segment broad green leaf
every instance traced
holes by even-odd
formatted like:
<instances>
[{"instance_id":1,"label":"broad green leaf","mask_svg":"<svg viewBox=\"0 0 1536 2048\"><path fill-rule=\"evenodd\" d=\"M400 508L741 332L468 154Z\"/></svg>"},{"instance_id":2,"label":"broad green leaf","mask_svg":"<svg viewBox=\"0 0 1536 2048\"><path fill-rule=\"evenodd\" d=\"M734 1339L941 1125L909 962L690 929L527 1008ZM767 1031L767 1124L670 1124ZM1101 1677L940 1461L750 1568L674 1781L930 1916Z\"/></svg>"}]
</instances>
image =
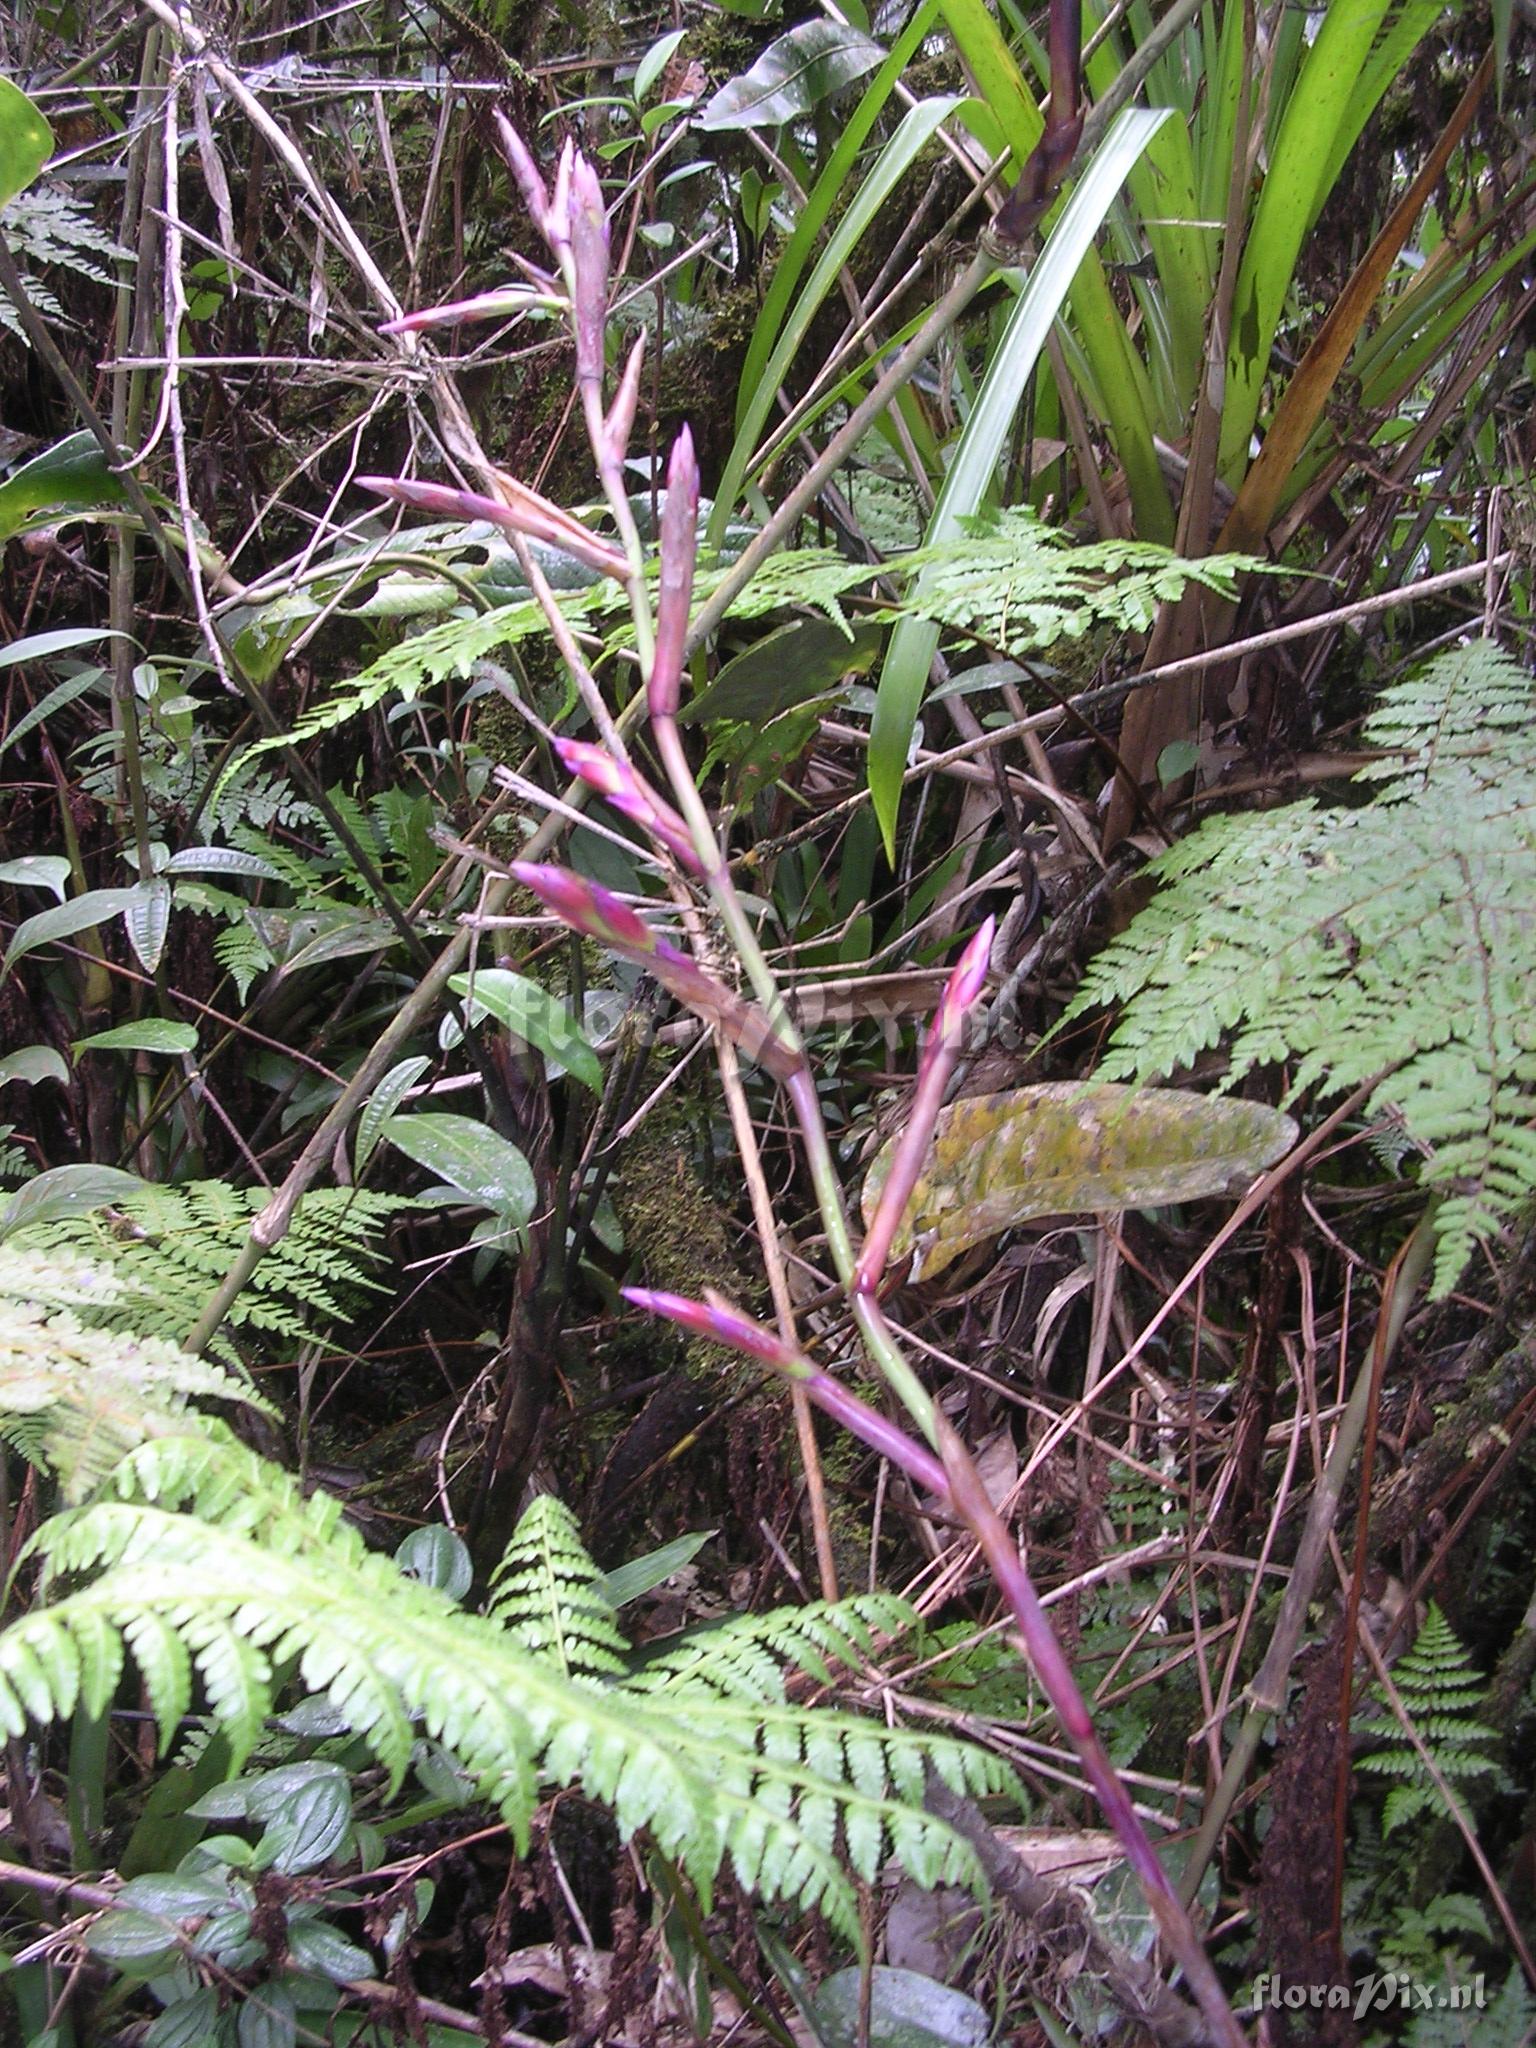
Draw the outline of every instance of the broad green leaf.
<instances>
[{"instance_id":1,"label":"broad green leaf","mask_svg":"<svg viewBox=\"0 0 1536 2048\"><path fill-rule=\"evenodd\" d=\"M109 888L89 892L24 920L15 930L3 963L6 971L25 955L52 941L71 937L126 912L137 896L136 888Z\"/></svg>"},{"instance_id":2,"label":"broad green leaf","mask_svg":"<svg viewBox=\"0 0 1536 2048\"><path fill-rule=\"evenodd\" d=\"M399 933L389 920L352 907L340 907L322 912L302 913L290 920L287 951L280 972L284 978L300 970L342 958L387 950L399 941Z\"/></svg>"},{"instance_id":3,"label":"broad green leaf","mask_svg":"<svg viewBox=\"0 0 1536 2048\"><path fill-rule=\"evenodd\" d=\"M792 763L799 759L816 735L826 700L816 699L760 726L746 724L728 729L732 734L745 736L745 744L724 747L722 754L731 764L730 791L732 802L748 806L763 789L778 781Z\"/></svg>"},{"instance_id":4,"label":"broad green leaf","mask_svg":"<svg viewBox=\"0 0 1536 2048\"><path fill-rule=\"evenodd\" d=\"M175 1056L194 1052L197 1042L197 1028L190 1024L155 1017L116 1027L75 1041L72 1050L76 1056L83 1051L144 1051Z\"/></svg>"},{"instance_id":5,"label":"broad green leaf","mask_svg":"<svg viewBox=\"0 0 1536 2048\"><path fill-rule=\"evenodd\" d=\"M463 1194L522 1228L532 1215L537 1195L532 1172L523 1154L505 1138L476 1119L444 1112L393 1116L384 1124L382 1135L414 1161L440 1176Z\"/></svg>"},{"instance_id":6,"label":"broad green leaf","mask_svg":"<svg viewBox=\"0 0 1536 2048\"><path fill-rule=\"evenodd\" d=\"M985 2048L993 2035L990 2015L974 1998L913 1970L875 1964L870 1972L867 2038L860 2026L866 1988L858 1966L838 1970L818 1987L811 2002L821 2048L851 2048L866 2037L870 2048Z\"/></svg>"},{"instance_id":7,"label":"broad green leaf","mask_svg":"<svg viewBox=\"0 0 1536 2048\"><path fill-rule=\"evenodd\" d=\"M97 625L56 629L26 636L11 642L0 651L0 669L48 659L57 654L106 639L128 638L128 636ZM15 736L14 732L7 740L8 745Z\"/></svg>"},{"instance_id":8,"label":"broad green leaf","mask_svg":"<svg viewBox=\"0 0 1536 2048\"><path fill-rule=\"evenodd\" d=\"M142 1191L146 1184L137 1176L117 1168L81 1162L50 1169L34 1177L9 1198L0 1212L0 1240L16 1229L104 1208Z\"/></svg>"},{"instance_id":9,"label":"broad green leaf","mask_svg":"<svg viewBox=\"0 0 1536 2048\"><path fill-rule=\"evenodd\" d=\"M128 498L121 478L113 472L93 434L82 429L34 457L0 483L0 542L19 532L36 513L52 515L126 504Z\"/></svg>"},{"instance_id":10,"label":"broad green leaf","mask_svg":"<svg viewBox=\"0 0 1536 2048\"><path fill-rule=\"evenodd\" d=\"M359 1175L377 1144L385 1123L394 1113L408 1091L431 1065L430 1057L417 1055L400 1062L386 1073L377 1085L360 1115L354 1149L354 1171Z\"/></svg>"},{"instance_id":11,"label":"broad green leaf","mask_svg":"<svg viewBox=\"0 0 1536 2048\"><path fill-rule=\"evenodd\" d=\"M169 1959L179 1947L178 1930L164 1919L131 1909L114 1909L100 1916L86 1932L85 1943L92 1953L119 1966L133 1965L141 1975L145 1965Z\"/></svg>"},{"instance_id":12,"label":"broad green leaf","mask_svg":"<svg viewBox=\"0 0 1536 2048\"><path fill-rule=\"evenodd\" d=\"M280 879L279 870L263 857L235 848L210 846L187 848L172 855L164 862L161 873L193 873L231 874L258 879Z\"/></svg>"},{"instance_id":13,"label":"broad green leaf","mask_svg":"<svg viewBox=\"0 0 1536 2048\"><path fill-rule=\"evenodd\" d=\"M602 1073L598 1057L563 1002L539 984L510 970L496 968L451 977L448 987L550 1059L594 1092L601 1089Z\"/></svg>"},{"instance_id":14,"label":"broad green leaf","mask_svg":"<svg viewBox=\"0 0 1536 2048\"><path fill-rule=\"evenodd\" d=\"M44 1080L52 1080L68 1084L68 1068L61 1055L54 1047L32 1044L0 1059L0 1086L15 1082L34 1084Z\"/></svg>"},{"instance_id":15,"label":"broad green leaf","mask_svg":"<svg viewBox=\"0 0 1536 2048\"><path fill-rule=\"evenodd\" d=\"M156 2017L143 2037L143 2048L207 2048L221 2039L219 2031L219 1995L212 1986L204 1986L188 1997L175 2000Z\"/></svg>"},{"instance_id":16,"label":"broad green leaf","mask_svg":"<svg viewBox=\"0 0 1536 2048\"><path fill-rule=\"evenodd\" d=\"M637 65L631 88L633 96L637 103L645 100L664 72L669 61L689 32L685 29L675 29L659 38L648 50Z\"/></svg>"},{"instance_id":17,"label":"broad green leaf","mask_svg":"<svg viewBox=\"0 0 1536 2048\"><path fill-rule=\"evenodd\" d=\"M338 1983L346 1983L371 1976L374 1966L372 1957L324 1921L294 1917L289 1921L288 1944L291 1961L301 1969L314 1971Z\"/></svg>"},{"instance_id":18,"label":"broad green leaf","mask_svg":"<svg viewBox=\"0 0 1536 2048\"><path fill-rule=\"evenodd\" d=\"M54 139L50 126L34 103L12 80L0 76L0 208L31 183L53 152Z\"/></svg>"},{"instance_id":19,"label":"broad green leaf","mask_svg":"<svg viewBox=\"0 0 1536 2048\"><path fill-rule=\"evenodd\" d=\"M154 975L162 956L167 935L172 904L172 891L170 882L160 877L152 877L138 883L128 892L129 900L123 911L125 929L134 952L147 974Z\"/></svg>"},{"instance_id":20,"label":"broad green leaf","mask_svg":"<svg viewBox=\"0 0 1536 2048\"><path fill-rule=\"evenodd\" d=\"M1068 1081L960 1100L941 1111L925 1168L893 1245L893 1262L918 1249L917 1275L930 1278L968 1248L1040 1216L1145 1208L1221 1195L1244 1186L1289 1149L1298 1135L1293 1119L1265 1106L1227 1097L1209 1098L1178 1090ZM871 1220L894 1155L894 1138L879 1152L866 1177L862 1197L866 1227Z\"/></svg>"},{"instance_id":21,"label":"broad green leaf","mask_svg":"<svg viewBox=\"0 0 1536 2048\"><path fill-rule=\"evenodd\" d=\"M695 125L706 131L778 127L804 114L880 64L887 54L879 44L856 28L818 18L804 23L773 42L748 72L722 86L698 115Z\"/></svg>"},{"instance_id":22,"label":"broad green leaf","mask_svg":"<svg viewBox=\"0 0 1536 2048\"><path fill-rule=\"evenodd\" d=\"M175 1921L197 1917L229 1904L228 1888L221 1879L196 1873L158 1872L134 1878L122 1887L118 1897L123 1906Z\"/></svg>"},{"instance_id":23,"label":"broad green leaf","mask_svg":"<svg viewBox=\"0 0 1536 2048\"><path fill-rule=\"evenodd\" d=\"M884 639L883 628L863 625L846 634L826 618L801 618L775 630L723 665L713 683L685 706L679 722L744 721L763 724L794 707L835 690L847 675L868 673Z\"/></svg>"},{"instance_id":24,"label":"broad green leaf","mask_svg":"<svg viewBox=\"0 0 1536 2048\"><path fill-rule=\"evenodd\" d=\"M9 730L0 746L1 755L56 712L82 696L96 689L104 694L110 691L110 682L105 671L99 668L88 668L68 677L51 690ZM35 642L51 639L51 635L32 636ZM73 629L69 637L74 639L74 630L80 630L82 639L86 636L82 629ZM100 632L88 635L91 639L103 637ZM10 651L27 643L18 641Z\"/></svg>"},{"instance_id":25,"label":"broad green leaf","mask_svg":"<svg viewBox=\"0 0 1536 2048\"><path fill-rule=\"evenodd\" d=\"M294 2048L298 2035L296 2007L292 1993L285 1983L268 1978L248 1991L239 2007L236 2028L237 2048Z\"/></svg>"},{"instance_id":26,"label":"broad green leaf","mask_svg":"<svg viewBox=\"0 0 1536 2048\"><path fill-rule=\"evenodd\" d=\"M462 1600L469 1590L473 1576L473 1567L465 1543L455 1532L441 1525L430 1525L412 1531L396 1549L393 1561L406 1576L442 1592L453 1600Z\"/></svg>"},{"instance_id":27,"label":"broad green leaf","mask_svg":"<svg viewBox=\"0 0 1536 2048\"><path fill-rule=\"evenodd\" d=\"M597 1589L612 1608L617 1609L659 1586L686 1566L692 1559L718 1532L708 1530L686 1534L619 1567L600 1578Z\"/></svg>"},{"instance_id":28,"label":"broad green leaf","mask_svg":"<svg viewBox=\"0 0 1536 2048\"><path fill-rule=\"evenodd\" d=\"M70 862L64 856L29 855L0 865L0 882L14 886L32 886L46 888L62 903L65 899L65 885L71 873Z\"/></svg>"},{"instance_id":29,"label":"broad green leaf","mask_svg":"<svg viewBox=\"0 0 1536 2048\"><path fill-rule=\"evenodd\" d=\"M268 1815L265 1831L257 1846L257 1861L286 1875L318 1868L344 1847L351 1833L351 1789L344 1772L336 1768L323 1775L316 1775L293 1790L276 1811Z\"/></svg>"},{"instance_id":30,"label":"broad green leaf","mask_svg":"<svg viewBox=\"0 0 1536 2048\"><path fill-rule=\"evenodd\" d=\"M964 520L986 501L1011 432L1014 415L1071 284L1128 172L1167 116L1166 111L1123 111L1085 169L1026 280L983 381L940 490L926 536L928 545L958 537ZM881 674L869 751L869 784L890 860L895 862L895 831L908 750L939 638L939 627L909 618L896 626Z\"/></svg>"}]
</instances>

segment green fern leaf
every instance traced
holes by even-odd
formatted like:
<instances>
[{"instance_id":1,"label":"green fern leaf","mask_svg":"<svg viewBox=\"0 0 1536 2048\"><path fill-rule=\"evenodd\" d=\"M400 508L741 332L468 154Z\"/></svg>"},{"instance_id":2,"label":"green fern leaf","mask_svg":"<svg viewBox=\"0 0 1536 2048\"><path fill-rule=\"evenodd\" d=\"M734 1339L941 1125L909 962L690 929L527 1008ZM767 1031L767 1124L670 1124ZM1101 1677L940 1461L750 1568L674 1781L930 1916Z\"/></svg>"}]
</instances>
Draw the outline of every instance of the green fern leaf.
<instances>
[{"instance_id":1,"label":"green fern leaf","mask_svg":"<svg viewBox=\"0 0 1536 2048\"><path fill-rule=\"evenodd\" d=\"M1159 1079L1230 1034L1232 1083L1263 1063L1295 1061L1296 1085L1337 1093L1371 1082L1370 1113L1394 1116L1428 1155L1422 1177L1439 1197L1434 1292L1444 1295L1460 1276L1477 1236L1494 1230L1536 1190L1536 1011L1528 1000L1536 956L1536 733L1530 677L1497 648L1481 641L1439 657L1417 676L1387 692L1363 737L1392 754L1357 778L1378 792L1371 804L1327 811L1311 800L1265 814L1213 820L1162 857L1153 868L1165 885L1153 902L1095 961L1069 1017L1098 1002L1126 1004L1103 1071L1108 1077Z\"/></svg>"},{"instance_id":2,"label":"green fern leaf","mask_svg":"<svg viewBox=\"0 0 1536 2048\"><path fill-rule=\"evenodd\" d=\"M66 1217L15 1231L10 1242L56 1263L83 1260L116 1275L120 1291L88 1312L98 1326L130 1327L155 1339L178 1340L197 1319L208 1296L241 1250L253 1219L269 1198L264 1189L238 1190L216 1180L175 1187L141 1186L112 1209ZM247 1328L302 1342L330 1323L346 1320L366 1291L377 1289L383 1227L406 1203L400 1198L358 1189L319 1189L303 1197L288 1233L263 1261L227 1317L230 1330ZM239 1364L238 1350L226 1336L214 1344L225 1363Z\"/></svg>"},{"instance_id":3,"label":"green fern leaf","mask_svg":"<svg viewBox=\"0 0 1536 2048\"><path fill-rule=\"evenodd\" d=\"M274 956L266 941L243 911L238 920L227 925L216 934L213 941L213 953L218 966L234 980L240 1002L245 1004L254 981L274 964Z\"/></svg>"},{"instance_id":4,"label":"green fern leaf","mask_svg":"<svg viewBox=\"0 0 1536 2048\"><path fill-rule=\"evenodd\" d=\"M14 1734L74 1710L105 1711L131 1650L165 1749L196 1704L228 1740L238 1765L257 1743L281 1692L297 1687L327 1699L398 1787L422 1736L442 1745L525 1845L542 1786L576 1785L611 1809L623 1837L645 1829L706 1899L722 1861L765 1896L817 1907L853 1941L860 1930L850 1872L872 1882L885 1858L900 1853L916 1877L986 1889L972 1849L921 1804L928 1771L968 1792L1017 1792L1005 1766L969 1745L786 1700L785 1669L827 1674L861 1656L874 1630L909 1626L911 1612L888 1598L728 1624L719 1646L697 1637L630 1675L622 1638L567 1509L549 1498L534 1505L509 1544L489 1616L476 1616L366 1547L333 1498L304 1496L293 1479L187 1408L188 1395L231 1389L231 1378L158 1340L141 1342L137 1377L110 1368L128 1338L68 1322L71 1311L30 1303L32 1349L7 1379L0 1350L0 1409L50 1417L52 1436L84 1471L83 1441L116 1453L95 1500L51 1518L34 1541L46 1565L45 1589L69 1589L0 1632L0 1727ZM94 1297L100 1272L75 1265L53 1276L54 1293ZM206 1197L206 1209L241 1216L245 1206L227 1190Z\"/></svg>"},{"instance_id":5,"label":"green fern leaf","mask_svg":"<svg viewBox=\"0 0 1536 2048\"><path fill-rule=\"evenodd\" d=\"M567 1676L604 1677L624 1672L629 1648L601 1586L601 1574L581 1542L575 1518L565 1503L548 1494L537 1497L523 1516L494 1575L489 1615L505 1629L512 1641L533 1653L551 1658Z\"/></svg>"},{"instance_id":6,"label":"green fern leaf","mask_svg":"<svg viewBox=\"0 0 1536 2048\"><path fill-rule=\"evenodd\" d=\"M1187 561L1152 543L1113 540L1074 547L1062 531L1045 525L1027 507L970 521L966 536L898 559L890 567L903 574L924 571L907 610L1010 652L1025 653L1106 626L1119 633L1148 631L1160 607L1193 583L1231 599L1239 576L1256 566L1245 556L1212 556Z\"/></svg>"},{"instance_id":7,"label":"green fern leaf","mask_svg":"<svg viewBox=\"0 0 1536 2048\"><path fill-rule=\"evenodd\" d=\"M1486 1690L1460 1641L1438 1605L1431 1603L1415 1641L1393 1670L1393 1685L1402 1707L1442 1781L1455 1788L1481 1778L1504 1779L1502 1769L1487 1750L1500 1741L1499 1732L1476 1717ZM1380 1738L1383 1746L1359 1757L1356 1767L1364 1774L1397 1780L1383 1807L1382 1832L1385 1837L1424 1813L1443 1811L1444 1797L1378 1684L1372 1687L1359 1727Z\"/></svg>"}]
</instances>

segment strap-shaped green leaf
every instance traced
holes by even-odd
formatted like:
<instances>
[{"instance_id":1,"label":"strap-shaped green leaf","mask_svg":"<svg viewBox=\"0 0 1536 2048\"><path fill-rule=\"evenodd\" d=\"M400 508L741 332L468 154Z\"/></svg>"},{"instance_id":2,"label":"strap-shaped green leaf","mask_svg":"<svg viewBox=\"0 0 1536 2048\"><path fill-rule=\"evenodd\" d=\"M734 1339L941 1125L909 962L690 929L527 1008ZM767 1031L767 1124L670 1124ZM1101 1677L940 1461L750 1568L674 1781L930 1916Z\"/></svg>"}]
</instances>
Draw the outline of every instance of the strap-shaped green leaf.
<instances>
[{"instance_id":1,"label":"strap-shaped green leaf","mask_svg":"<svg viewBox=\"0 0 1536 2048\"><path fill-rule=\"evenodd\" d=\"M1011 431L1014 414L1072 281L1130 168L1167 116L1162 111L1128 110L1121 114L1084 172L1028 276L993 357L937 499L926 537L929 544L958 537L962 520L984 504ZM881 675L869 752L869 784L890 860L894 863L896 824L908 753L940 631L926 621L905 620L895 630Z\"/></svg>"}]
</instances>

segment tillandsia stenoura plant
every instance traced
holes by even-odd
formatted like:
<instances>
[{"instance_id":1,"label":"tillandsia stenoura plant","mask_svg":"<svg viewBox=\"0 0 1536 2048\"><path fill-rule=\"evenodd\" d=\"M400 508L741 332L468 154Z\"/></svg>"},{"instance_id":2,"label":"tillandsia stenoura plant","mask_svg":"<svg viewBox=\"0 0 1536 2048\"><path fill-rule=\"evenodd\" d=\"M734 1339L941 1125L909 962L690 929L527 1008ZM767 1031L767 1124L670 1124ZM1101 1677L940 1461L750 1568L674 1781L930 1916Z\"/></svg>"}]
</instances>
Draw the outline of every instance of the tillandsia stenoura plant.
<instances>
[{"instance_id":1,"label":"tillandsia stenoura plant","mask_svg":"<svg viewBox=\"0 0 1536 2048\"><path fill-rule=\"evenodd\" d=\"M566 868L515 862L510 871L566 925L648 971L678 1000L783 1085L798 1128L828 1245L869 1365L903 1404L917 1435L894 1422L807 1355L791 1331L767 1329L713 1293L701 1301L644 1289L625 1290L632 1303L754 1358L798 1387L822 1411L940 1500L972 1537L1018 1625L1024 1651L1142 1887L1162 1935L1203 2011L1211 2039L1235 2048L1244 2038L1209 1960L1108 1755L1012 1537L988 1497L973 1459L908 1364L879 1298L890 1248L912 1195L959 1048L965 1015L984 988L993 933L990 919L975 933L950 977L928 1036L907 1127L861 1249L855 1249L807 1049L768 964L689 765L678 724L696 556L700 476L686 426L672 448L660 521L659 570L654 599L623 473L638 384L641 343L631 352L611 406L603 400L609 256L608 221L596 172L568 143L550 188L508 123L501 134L522 194L554 258L556 275L533 280L541 295L564 304L575 336L577 391L618 546L510 478L496 500L435 485L368 479L380 494L442 514L494 520L520 549L526 536L553 543L625 586L644 688L651 741L671 786L671 802L643 781L542 577L529 576L602 742L559 741L562 764L648 835L690 930L700 886L723 927L750 993L739 993L698 957L660 937L630 903ZM423 326L454 311L416 317ZM483 309L466 301L464 318Z\"/></svg>"}]
</instances>

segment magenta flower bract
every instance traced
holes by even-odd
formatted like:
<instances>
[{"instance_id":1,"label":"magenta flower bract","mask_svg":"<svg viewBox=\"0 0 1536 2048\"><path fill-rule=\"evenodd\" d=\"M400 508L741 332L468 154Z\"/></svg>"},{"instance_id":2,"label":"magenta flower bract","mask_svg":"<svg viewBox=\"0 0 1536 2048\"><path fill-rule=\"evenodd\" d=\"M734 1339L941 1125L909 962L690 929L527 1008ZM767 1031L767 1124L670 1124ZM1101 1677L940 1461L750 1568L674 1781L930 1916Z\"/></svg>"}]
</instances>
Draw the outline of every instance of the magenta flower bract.
<instances>
[{"instance_id":1,"label":"magenta flower bract","mask_svg":"<svg viewBox=\"0 0 1536 2048\"><path fill-rule=\"evenodd\" d=\"M704 1338L741 1351L795 1378L803 1377L814 1368L775 1333L716 1296L704 1303L666 1291L624 1286L619 1292L633 1305L677 1323Z\"/></svg>"},{"instance_id":2,"label":"magenta flower bract","mask_svg":"<svg viewBox=\"0 0 1536 2048\"><path fill-rule=\"evenodd\" d=\"M564 305L564 300L553 293L534 289L524 285L510 285L458 301L419 310L382 325L378 331L383 335L392 336L512 315L536 307L554 309Z\"/></svg>"},{"instance_id":3,"label":"magenta flower bract","mask_svg":"<svg viewBox=\"0 0 1536 2048\"><path fill-rule=\"evenodd\" d=\"M624 462L637 408L641 373L646 347L646 336L642 330L628 356L615 398L603 424L603 439L607 458L616 468Z\"/></svg>"},{"instance_id":4,"label":"magenta flower bract","mask_svg":"<svg viewBox=\"0 0 1536 2048\"><path fill-rule=\"evenodd\" d=\"M549 230L551 207L550 194L531 154L518 131L504 114L497 110L494 116L502 148L531 217L546 240L550 239Z\"/></svg>"},{"instance_id":5,"label":"magenta flower bract","mask_svg":"<svg viewBox=\"0 0 1536 2048\"><path fill-rule=\"evenodd\" d=\"M618 760L601 745L557 737L553 744L566 770L598 791L615 808L663 844L691 874L704 872L685 821L628 763Z\"/></svg>"},{"instance_id":6,"label":"magenta flower bract","mask_svg":"<svg viewBox=\"0 0 1536 2048\"><path fill-rule=\"evenodd\" d=\"M513 861L509 871L567 925L629 957L645 959L652 954L659 942L641 917L612 892L565 869L550 865Z\"/></svg>"},{"instance_id":7,"label":"magenta flower bract","mask_svg":"<svg viewBox=\"0 0 1536 2048\"><path fill-rule=\"evenodd\" d=\"M716 1027L751 1058L782 1080L799 1069L801 1060L763 1010L739 996L700 967L692 958L656 935L630 907L601 886L558 867L514 861L509 871L567 925L645 968L684 1005Z\"/></svg>"},{"instance_id":8,"label":"magenta flower bract","mask_svg":"<svg viewBox=\"0 0 1536 2048\"><path fill-rule=\"evenodd\" d=\"M569 219L574 270L573 315L577 380L600 386L604 370L610 242L608 217L599 179L585 156L576 154L571 172Z\"/></svg>"},{"instance_id":9,"label":"magenta flower bract","mask_svg":"<svg viewBox=\"0 0 1536 2048\"><path fill-rule=\"evenodd\" d=\"M652 719L675 718L678 709L697 546L699 474L690 431L685 425L675 439L668 469L666 496L660 520L660 563L655 646L648 688L648 705Z\"/></svg>"},{"instance_id":10,"label":"magenta flower bract","mask_svg":"<svg viewBox=\"0 0 1536 2048\"><path fill-rule=\"evenodd\" d=\"M925 1448L769 1328L751 1319L711 1290L703 1302L663 1291L626 1287L619 1291L635 1306L668 1319L709 1340L743 1352L805 1387L809 1399L880 1455L889 1459L919 1484L943 1499L950 1488L943 1464Z\"/></svg>"},{"instance_id":11,"label":"magenta flower bract","mask_svg":"<svg viewBox=\"0 0 1536 2048\"><path fill-rule=\"evenodd\" d=\"M517 480L503 475L498 479L499 498L423 481L365 476L357 478L358 485L381 496L439 516L463 520L481 519L561 549L597 572L623 581L629 572L626 559L616 548L580 524L576 519Z\"/></svg>"},{"instance_id":12,"label":"magenta flower bract","mask_svg":"<svg viewBox=\"0 0 1536 2048\"><path fill-rule=\"evenodd\" d=\"M968 944L946 983L924 1048L912 1105L855 1269L854 1287L865 1294L876 1290L884 1273L893 1240L909 1205L927 1155L946 1086L960 1048L964 1015L984 989L996 921L989 916Z\"/></svg>"}]
</instances>

